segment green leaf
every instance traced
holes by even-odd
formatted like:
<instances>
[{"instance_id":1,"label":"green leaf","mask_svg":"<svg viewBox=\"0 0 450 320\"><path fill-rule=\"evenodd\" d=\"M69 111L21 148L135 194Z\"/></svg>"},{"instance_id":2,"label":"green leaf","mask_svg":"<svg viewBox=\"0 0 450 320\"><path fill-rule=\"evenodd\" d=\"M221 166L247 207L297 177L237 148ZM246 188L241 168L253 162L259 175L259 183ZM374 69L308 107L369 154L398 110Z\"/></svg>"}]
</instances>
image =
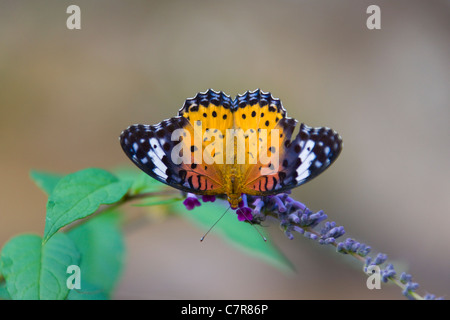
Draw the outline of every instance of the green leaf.
<instances>
[{"instance_id":1,"label":"green leaf","mask_svg":"<svg viewBox=\"0 0 450 320\"><path fill-rule=\"evenodd\" d=\"M163 188L167 186L160 182L146 174L147 173L142 172L134 181L134 182L131 188L131 194L137 194L153 192L158 192L162 190L162 188Z\"/></svg>"},{"instance_id":2,"label":"green leaf","mask_svg":"<svg viewBox=\"0 0 450 320\"><path fill-rule=\"evenodd\" d=\"M125 166L119 166L111 171L121 180L127 180L133 182L129 192L132 195L143 193L154 192L162 191L160 190L164 187L168 187L166 185L158 181L135 167Z\"/></svg>"},{"instance_id":3,"label":"green leaf","mask_svg":"<svg viewBox=\"0 0 450 320\"><path fill-rule=\"evenodd\" d=\"M7 290L6 286L6 282L2 281L1 283L0 281L0 300L11 300L11 298Z\"/></svg>"},{"instance_id":4,"label":"green leaf","mask_svg":"<svg viewBox=\"0 0 450 320\"><path fill-rule=\"evenodd\" d=\"M54 188L48 200L47 207L46 221L44 235L44 242L46 241L61 228L74 221L88 216L93 213L103 204L112 204L119 201L126 194L130 187L131 181L122 181L110 173L102 169L90 168L67 175L62 178Z\"/></svg>"},{"instance_id":5,"label":"green leaf","mask_svg":"<svg viewBox=\"0 0 450 320\"><path fill-rule=\"evenodd\" d=\"M104 299L109 297L118 281L124 265L125 255L125 248L123 236L120 228L121 218L120 212L106 212L71 230L68 234L80 251L82 258L80 268L82 273L81 282L81 289L75 292L70 294L69 299Z\"/></svg>"},{"instance_id":6,"label":"green leaf","mask_svg":"<svg viewBox=\"0 0 450 320\"><path fill-rule=\"evenodd\" d=\"M69 292L67 285L67 267L71 265L79 265L80 259L80 255L72 240L65 234L59 233L43 245L41 236L27 234L16 236L6 243L2 250L0 257L0 267L6 282L6 287L9 294L12 299L49 299L54 300L65 299Z\"/></svg>"},{"instance_id":7,"label":"green leaf","mask_svg":"<svg viewBox=\"0 0 450 320\"><path fill-rule=\"evenodd\" d=\"M229 210L224 216L214 227L211 232L217 233L226 241L247 253L262 259L283 271L292 272L294 267L287 258L277 249L264 230L258 225L255 226L267 239L266 243L251 224L239 221L234 211ZM190 212L181 204L177 207L177 211L184 217L200 226L206 231L216 222L227 208L220 199L213 203L204 203Z\"/></svg>"},{"instance_id":8,"label":"green leaf","mask_svg":"<svg viewBox=\"0 0 450 320\"><path fill-rule=\"evenodd\" d=\"M54 188L61 179L64 176L62 175L40 171L37 171L33 170L30 172L30 176L41 190L43 190L47 195L51 194Z\"/></svg>"}]
</instances>

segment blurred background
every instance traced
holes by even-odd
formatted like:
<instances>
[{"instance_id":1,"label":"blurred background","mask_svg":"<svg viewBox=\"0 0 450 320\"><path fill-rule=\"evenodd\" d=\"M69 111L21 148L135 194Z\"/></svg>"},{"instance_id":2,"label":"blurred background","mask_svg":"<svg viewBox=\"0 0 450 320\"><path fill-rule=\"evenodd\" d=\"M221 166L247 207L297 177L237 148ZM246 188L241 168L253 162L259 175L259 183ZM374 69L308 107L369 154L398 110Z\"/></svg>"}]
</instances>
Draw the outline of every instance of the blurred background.
<instances>
[{"instance_id":1,"label":"blurred background","mask_svg":"<svg viewBox=\"0 0 450 320\"><path fill-rule=\"evenodd\" d=\"M399 271L408 271L421 286L420 293L428 292L448 298L450 285L449 225L450 221L450 4L449 0L343 1L110 1L12 1L0 0L0 246L17 233L32 232L43 234L46 198L28 177L30 169L68 173L88 167L112 168L129 163L118 142L119 133L132 123L153 124L175 115L185 99L210 88L233 95L260 88L281 99L290 116L311 126L328 126L339 132L344 139L344 151L332 167L310 183L295 189L293 196L314 210L323 209L331 219L346 227L347 235L372 245L373 251L386 253ZM198 240L204 232L180 217L142 226L126 234L127 264L114 299L402 299L401 290L393 285L370 291L366 287L366 277L357 261L299 236L292 241L287 239L275 224L269 227L272 240L296 267L296 274L288 275L229 246L212 232L202 244ZM66 9L71 3L81 7L81 30L68 30ZM366 9L371 3L381 7L381 30L368 30Z\"/></svg>"}]
</instances>

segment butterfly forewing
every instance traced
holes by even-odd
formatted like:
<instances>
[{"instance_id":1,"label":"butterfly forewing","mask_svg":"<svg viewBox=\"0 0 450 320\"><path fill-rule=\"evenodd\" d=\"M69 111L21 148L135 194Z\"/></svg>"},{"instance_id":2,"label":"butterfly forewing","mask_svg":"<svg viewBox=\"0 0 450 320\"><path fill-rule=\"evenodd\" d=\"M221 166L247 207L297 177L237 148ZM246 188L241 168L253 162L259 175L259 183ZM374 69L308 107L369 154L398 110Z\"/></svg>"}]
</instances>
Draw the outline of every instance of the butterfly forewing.
<instances>
[{"instance_id":1,"label":"butterfly forewing","mask_svg":"<svg viewBox=\"0 0 450 320\"><path fill-rule=\"evenodd\" d=\"M208 167L195 163L192 151L188 161L178 161L182 156L183 150L191 150L193 137L193 129L188 120L182 117L175 117L152 126L146 125L133 125L123 131L120 137L120 142L124 151L131 160L142 170L159 181L181 190L188 192L193 192L201 194L223 194L220 178L215 171L213 166ZM172 142L172 135L177 129L181 129L181 134L179 138ZM181 150L179 154L174 154L173 151L178 144L183 144L176 150Z\"/></svg>"}]
</instances>

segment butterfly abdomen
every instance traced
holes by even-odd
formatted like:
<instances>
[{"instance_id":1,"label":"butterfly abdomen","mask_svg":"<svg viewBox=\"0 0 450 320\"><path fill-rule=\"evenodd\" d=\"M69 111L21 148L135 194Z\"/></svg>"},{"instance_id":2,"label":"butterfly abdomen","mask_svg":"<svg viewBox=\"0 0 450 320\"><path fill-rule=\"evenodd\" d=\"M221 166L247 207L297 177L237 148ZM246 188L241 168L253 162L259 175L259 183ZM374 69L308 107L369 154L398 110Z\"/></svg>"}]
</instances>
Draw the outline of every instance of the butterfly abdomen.
<instances>
[{"instance_id":1,"label":"butterfly abdomen","mask_svg":"<svg viewBox=\"0 0 450 320\"><path fill-rule=\"evenodd\" d=\"M232 208L236 208L240 201L243 187L244 185L244 173L240 170L240 166L237 166L233 164L224 165L222 172L223 182L225 194L228 196L228 199Z\"/></svg>"}]
</instances>

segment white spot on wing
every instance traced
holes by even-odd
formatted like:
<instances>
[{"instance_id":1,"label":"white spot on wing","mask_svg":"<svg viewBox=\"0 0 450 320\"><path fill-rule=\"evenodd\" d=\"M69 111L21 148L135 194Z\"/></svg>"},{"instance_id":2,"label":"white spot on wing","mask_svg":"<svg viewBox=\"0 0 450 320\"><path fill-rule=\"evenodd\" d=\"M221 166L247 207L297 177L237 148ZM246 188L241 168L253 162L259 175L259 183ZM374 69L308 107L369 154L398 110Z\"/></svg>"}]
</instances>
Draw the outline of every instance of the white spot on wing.
<instances>
[{"instance_id":1,"label":"white spot on wing","mask_svg":"<svg viewBox=\"0 0 450 320\"><path fill-rule=\"evenodd\" d=\"M168 176L163 172L161 171L159 167L157 167L152 171L160 177L164 179L167 179Z\"/></svg>"},{"instance_id":2,"label":"white spot on wing","mask_svg":"<svg viewBox=\"0 0 450 320\"><path fill-rule=\"evenodd\" d=\"M151 138L150 141L151 146L153 147L155 144L157 147L158 148L153 148L157 156L161 159L165 154L160 144L158 139L154 138Z\"/></svg>"},{"instance_id":3,"label":"white spot on wing","mask_svg":"<svg viewBox=\"0 0 450 320\"><path fill-rule=\"evenodd\" d=\"M310 175L310 171L308 170L305 171L301 174L298 176L297 175L296 181L299 182L305 179Z\"/></svg>"},{"instance_id":4,"label":"white spot on wing","mask_svg":"<svg viewBox=\"0 0 450 320\"><path fill-rule=\"evenodd\" d=\"M304 163L306 158L311 152L315 144L314 141L310 140L308 140L305 145L300 154L299 153L300 160L301 158L302 163ZM309 147L309 151L308 149Z\"/></svg>"},{"instance_id":5,"label":"white spot on wing","mask_svg":"<svg viewBox=\"0 0 450 320\"><path fill-rule=\"evenodd\" d=\"M158 140L155 138L151 138L150 140L151 148L148 153L149 158L150 157L156 168L152 171L159 176L164 179L167 179L168 176L165 173L166 169L167 171L167 167L161 160L164 155L165 155ZM156 144L156 148L152 147Z\"/></svg>"},{"instance_id":6,"label":"white spot on wing","mask_svg":"<svg viewBox=\"0 0 450 320\"><path fill-rule=\"evenodd\" d=\"M316 154L310 151L309 150L308 152L306 148L301 152L300 157L303 163L296 169L297 175L296 179L298 183L299 182L307 177L310 173L309 169L311 165L316 158ZM306 147L311 146L311 143L309 146L308 143L311 142L312 146L314 146L314 142L310 140L310 141L307 142ZM307 158L302 159L302 156Z\"/></svg>"}]
</instances>

